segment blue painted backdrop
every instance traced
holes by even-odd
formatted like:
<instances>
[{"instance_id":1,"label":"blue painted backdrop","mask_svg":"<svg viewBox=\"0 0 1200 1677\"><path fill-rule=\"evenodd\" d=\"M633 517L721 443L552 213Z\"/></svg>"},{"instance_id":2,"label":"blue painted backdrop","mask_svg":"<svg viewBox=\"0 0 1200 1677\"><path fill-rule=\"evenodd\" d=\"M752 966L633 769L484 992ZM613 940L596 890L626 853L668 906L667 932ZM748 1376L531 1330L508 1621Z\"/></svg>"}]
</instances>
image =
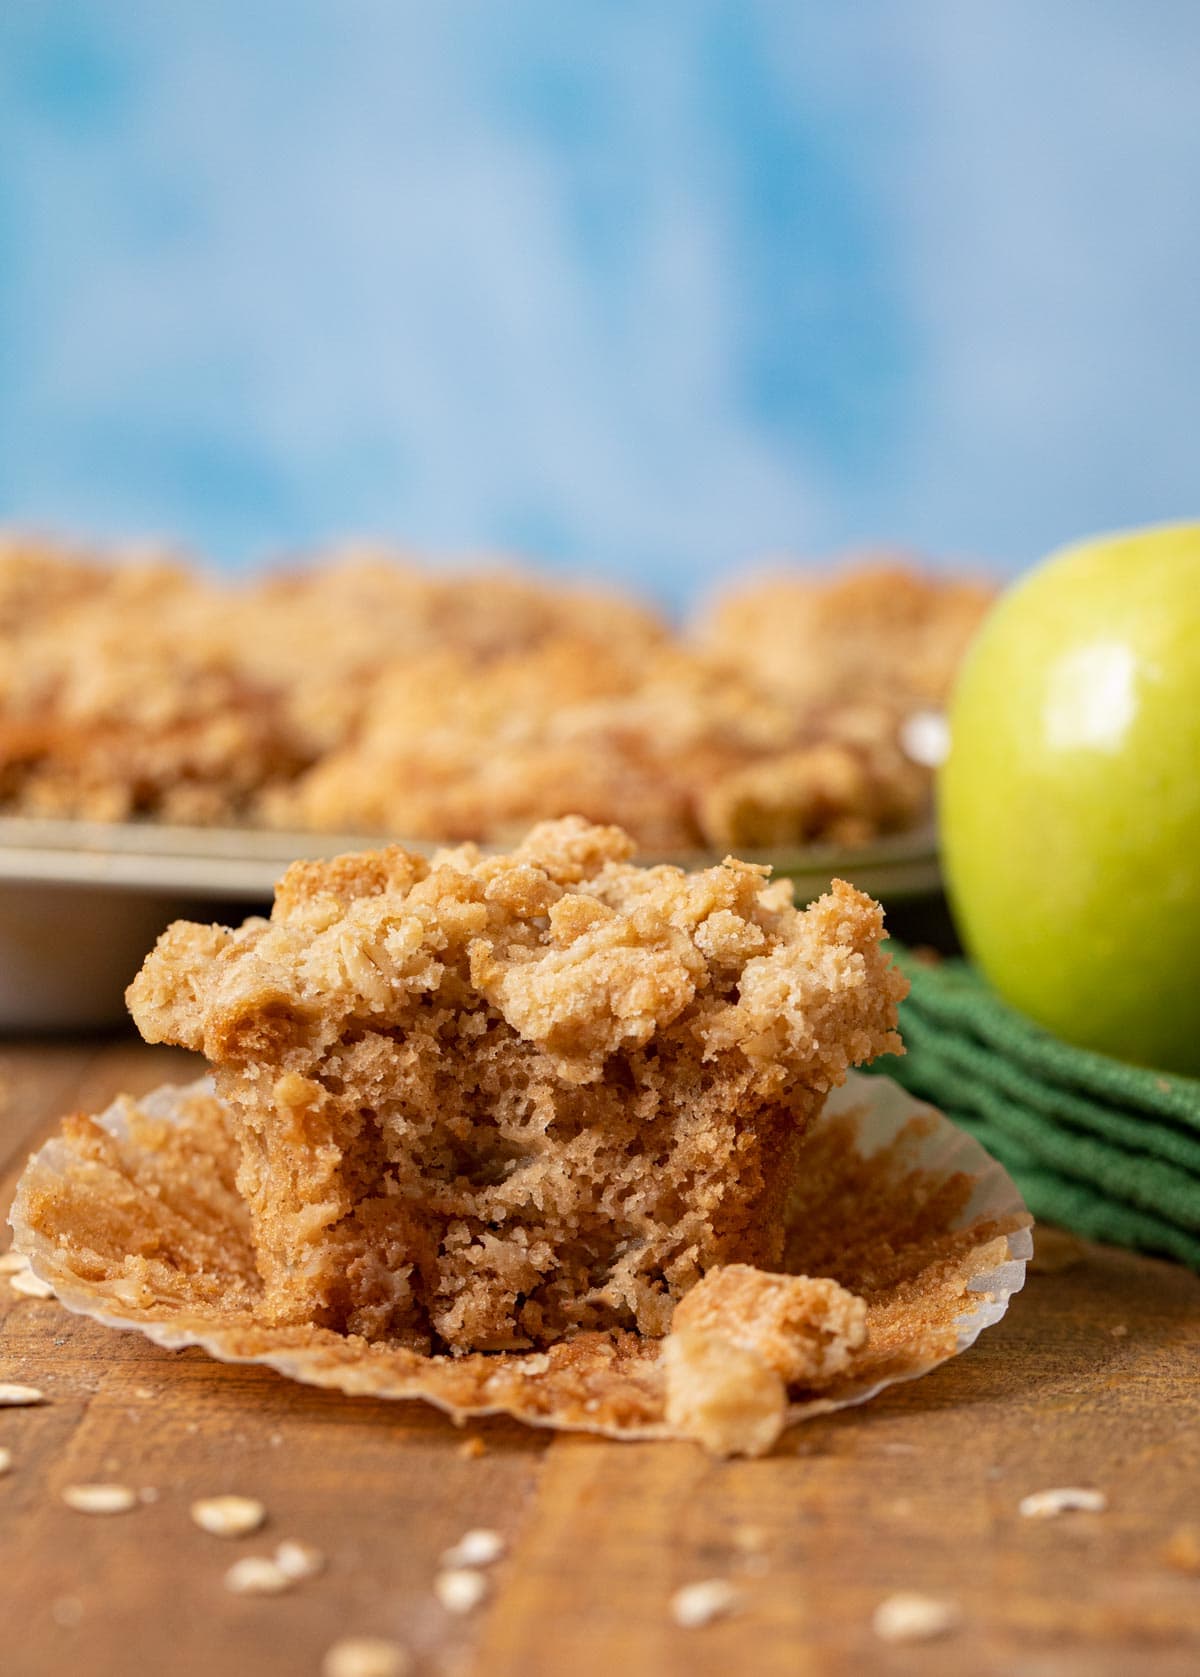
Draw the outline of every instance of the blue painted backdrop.
<instances>
[{"instance_id":1,"label":"blue painted backdrop","mask_svg":"<svg viewBox=\"0 0 1200 1677\"><path fill-rule=\"evenodd\" d=\"M1092 528L1196 512L1200 404L1200 6L1163 0L919 0L789 3L388 0L9 0L0 10L0 517L108 535L172 531L231 565L349 530L390 533L440 547L502 546L647 582L677 598L747 555L889 539L1016 568L1060 540Z\"/></svg>"}]
</instances>

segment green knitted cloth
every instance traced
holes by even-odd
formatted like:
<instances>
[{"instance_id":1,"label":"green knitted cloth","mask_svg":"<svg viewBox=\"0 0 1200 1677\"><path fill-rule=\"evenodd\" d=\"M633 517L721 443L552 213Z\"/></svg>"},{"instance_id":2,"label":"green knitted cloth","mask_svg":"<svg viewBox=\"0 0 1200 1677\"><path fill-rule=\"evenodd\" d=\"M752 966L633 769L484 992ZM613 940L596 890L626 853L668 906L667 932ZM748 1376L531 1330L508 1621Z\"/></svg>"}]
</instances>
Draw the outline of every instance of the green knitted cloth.
<instances>
[{"instance_id":1,"label":"green knitted cloth","mask_svg":"<svg viewBox=\"0 0 1200 1677\"><path fill-rule=\"evenodd\" d=\"M1003 1003L966 961L950 960L929 964L898 947L895 960L913 986L899 1013L907 1055L882 1057L869 1070L891 1076L915 1095L939 1107L981 1142L1013 1175L1034 1216L1098 1240L1170 1256L1200 1270L1200 1081L1138 1068L1063 1043Z\"/></svg>"}]
</instances>

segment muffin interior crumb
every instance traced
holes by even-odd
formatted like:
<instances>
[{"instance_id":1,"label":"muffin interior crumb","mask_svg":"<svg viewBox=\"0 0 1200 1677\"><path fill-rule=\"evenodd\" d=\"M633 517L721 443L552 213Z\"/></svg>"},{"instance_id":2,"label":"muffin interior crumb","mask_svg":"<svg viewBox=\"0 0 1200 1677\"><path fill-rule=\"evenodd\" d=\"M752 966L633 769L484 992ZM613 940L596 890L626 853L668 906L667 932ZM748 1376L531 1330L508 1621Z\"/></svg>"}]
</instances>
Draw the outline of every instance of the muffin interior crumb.
<instances>
[{"instance_id":1,"label":"muffin interior crumb","mask_svg":"<svg viewBox=\"0 0 1200 1677\"><path fill-rule=\"evenodd\" d=\"M272 916L234 931L179 922L165 933L128 993L132 1014L148 1040L177 1042L206 1053L237 1126L242 1153L238 1184L248 1206L271 1318L456 1352L547 1347L575 1331L620 1328L661 1336L678 1301L717 1263L777 1265L784 1250L783 1204L808 1124L851 1065L899 1046L894 1027L904 981L885 958L880 906L841 881L808 910L795 909L788 884L735 859L697 873L634 865L627 835L571 818L537 827L509 855L483 855L470 845L425 859L399 847L292 867L280 883Z\"/></svg>"}]
</instances>

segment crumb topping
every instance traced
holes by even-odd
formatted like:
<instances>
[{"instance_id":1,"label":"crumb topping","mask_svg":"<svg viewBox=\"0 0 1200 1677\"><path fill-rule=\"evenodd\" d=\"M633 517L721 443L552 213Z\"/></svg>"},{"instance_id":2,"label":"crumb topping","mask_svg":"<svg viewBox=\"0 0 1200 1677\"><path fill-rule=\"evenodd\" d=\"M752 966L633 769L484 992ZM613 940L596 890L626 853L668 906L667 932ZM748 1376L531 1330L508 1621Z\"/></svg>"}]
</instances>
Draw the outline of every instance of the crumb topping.
<instances>
[{"instance_id":1,"label":"crumb topping","mask_svg":"<svg viewBox=\"0 0 1200 1677\"><path fill-rule=\"evenodd\" d=\"M891 565L827 577L798 574L738 591L707 621L675 634L638 601L503 569L458 571L424 569L408 555L352 548L319 555L309 568L237 584L206 575L169 552L81 554L23 538L0 539L0 810L32 816L239 825L509 843L535 821L577 811L600 823L619 823L659 853L828 843L852 845L918 824L929 812L931 771L906 748L910 715L942 703L965 646L990 598L987 588Z\"/></svg>"},{"instance_id":2,"label":"crumb topping","mask_svg":"<svg viewBox=\"0 0 1200 1677\"><path fill-rule=\"evenodd\" d=\"M854 1061L899 1048L893 1014L905 983L881 958L882 912L872 900L840 880L813 908L799 912L760 867L731 859L693 875L673 867L637 868L625 833L569 818L536 827L509 856L483 856L471 845L426 859L397 847L332 863L296 863L283 878L270 921L250 921L239 932L178 921L162 938L129 991L130 1010L147 1040L180 1042L217 1062L255 1056L270 1044L284 1067L333 1042L351 1021L394 1023L436 1001L457 1009L488 1006L571 1082L595 1082L612 1054L640 1049L690 1009L688 1034L700 1061L737 1051L753 1069L756 1086L777 1091L796 1078L827 1090Z\"/></svg>"}]
</instances>

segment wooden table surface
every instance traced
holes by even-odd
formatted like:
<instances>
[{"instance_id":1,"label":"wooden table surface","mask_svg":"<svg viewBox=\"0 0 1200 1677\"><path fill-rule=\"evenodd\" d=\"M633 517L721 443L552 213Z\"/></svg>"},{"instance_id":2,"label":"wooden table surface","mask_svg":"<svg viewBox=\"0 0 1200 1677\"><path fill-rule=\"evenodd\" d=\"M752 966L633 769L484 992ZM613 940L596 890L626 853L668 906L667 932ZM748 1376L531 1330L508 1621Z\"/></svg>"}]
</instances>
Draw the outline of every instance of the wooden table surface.
<instances>
[{"instance_id":1,"label":"wooden table surface","mask_svg":"<svg viewBox=\"0 0 1200 1677\"><path fill-rule=\"evenodd\" d=\"M317 1677L327 1646L348 1634L393 1637L412 1651L414 1677L634 1677L884 1672L1099 1677L1200 1671L1200 1576L1188 1548L1200 1544L1200 1279L1181 1269L1049 1235L1024 1293L969 1354L863 1408L806 1424L765 1461L716 1463L690 1445L635 1445L548 1435L496 1420L461 1430L426 1407L357 1400L297 1386L265 1370L217 1365L195 1349L173 1354L0 1287L0 1380L36 1383L49 1400L37 1409L0 1409L0 1440L14 1460L0 1483L0 1672L6 1677L77 1673L92 1677ZM0 1189L5 1207L28 1151L66 1109L100 1109L121 1088L136 1093L192 1070L188 1057L119 1040L0 1047ZM485 1604L467 1616L446 1613L431 1589L441 1552L474 1526L495 1527L507 1541ZM287 1537L319 1545L326 1571L281 1596L237 1597L222 1585L229 1564ZM902 1589L954 1602L959 1626L935 1642L887 1645L871 1629L877 1603ZM263 1533L233 1541L202 1534L187 1515L193 1498L225 1491L259 1497L270 1513ZM736 1583L742 1611L702 1629L678 1629L668 1607L679 1586L712 1577ZM128 1514L102 1518L71 1511L59 1498L65 1484L116 1480L158 1495ZM1025 1494L1054 1486L1094 1486L1108 1495L1107 1511L1035 1521L1017 1514Z\"/></svg>"}]
</instances>

